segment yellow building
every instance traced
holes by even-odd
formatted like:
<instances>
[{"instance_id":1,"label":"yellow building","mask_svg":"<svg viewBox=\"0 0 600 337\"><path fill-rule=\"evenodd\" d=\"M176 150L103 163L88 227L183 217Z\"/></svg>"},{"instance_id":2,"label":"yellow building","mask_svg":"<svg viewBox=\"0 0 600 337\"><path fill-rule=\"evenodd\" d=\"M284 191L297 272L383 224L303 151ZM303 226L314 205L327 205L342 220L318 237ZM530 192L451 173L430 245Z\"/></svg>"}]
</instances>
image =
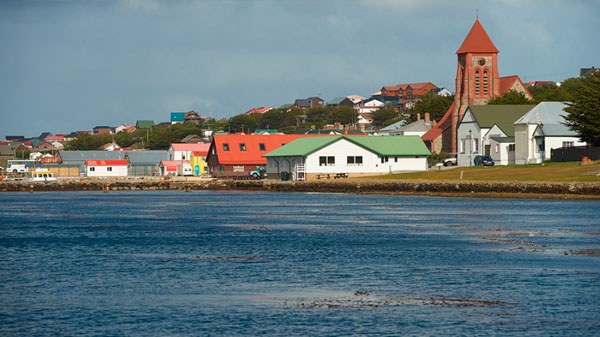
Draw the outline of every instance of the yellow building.
<instances>
[{"instance_id":1,"label":"yellow building","mask_svg":"<svg viewBox=\"0 0 600 337\"><path fill-rule=\"evenodd\" d=\"M202 176L207 175L207 164L206 160L207 152L205 152L193 151L191 155L190 162L191 168L192 166L192 171L194 176Z\"/></svg>"}]
</instances>

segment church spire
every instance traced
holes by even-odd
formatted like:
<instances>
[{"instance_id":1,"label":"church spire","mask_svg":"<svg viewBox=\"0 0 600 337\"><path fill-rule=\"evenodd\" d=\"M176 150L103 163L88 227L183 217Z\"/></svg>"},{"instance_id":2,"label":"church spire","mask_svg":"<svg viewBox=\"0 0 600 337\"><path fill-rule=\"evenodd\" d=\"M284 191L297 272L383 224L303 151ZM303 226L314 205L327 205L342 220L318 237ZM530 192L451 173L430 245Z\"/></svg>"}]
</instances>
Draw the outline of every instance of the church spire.
<instances>
[{"instance_id":1,"label":"church spire","mask_svg":"<svg viewBox=\"0 0 600 337\"><path fill-rule=\"evenodd\" d=\"M477 18L474 24L460 47L455 54L474 53L499 53L498 49L496 48L483 27Z\"/></svg>"}]
</instances>

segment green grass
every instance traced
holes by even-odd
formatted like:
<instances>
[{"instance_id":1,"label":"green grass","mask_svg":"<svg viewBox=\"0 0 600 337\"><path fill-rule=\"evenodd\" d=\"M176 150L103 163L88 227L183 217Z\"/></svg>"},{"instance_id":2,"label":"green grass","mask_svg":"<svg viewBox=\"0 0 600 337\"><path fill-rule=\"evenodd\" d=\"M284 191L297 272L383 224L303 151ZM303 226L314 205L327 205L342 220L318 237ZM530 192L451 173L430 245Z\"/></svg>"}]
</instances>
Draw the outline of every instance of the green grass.
<instances>
[{"instance_id":1,"label":"green grass","mask_svg":"<svg viewBox=\"0 0 600 337\"><path fill-rule=\"evenodd\" d=\"M426 172L417 172L393 174L369 177L355 178L357 180L407 180L430 181L460 181L461 170L463 173L463 177L462 181L491 181L514 182L600 182L600 164L596 163L588 165L582 165L578 162L567 162L565 163L547 163L543 166L539 165L516 165L485 167L459 167L439 171L434 168Z\"/></svg>"}]
</instances>

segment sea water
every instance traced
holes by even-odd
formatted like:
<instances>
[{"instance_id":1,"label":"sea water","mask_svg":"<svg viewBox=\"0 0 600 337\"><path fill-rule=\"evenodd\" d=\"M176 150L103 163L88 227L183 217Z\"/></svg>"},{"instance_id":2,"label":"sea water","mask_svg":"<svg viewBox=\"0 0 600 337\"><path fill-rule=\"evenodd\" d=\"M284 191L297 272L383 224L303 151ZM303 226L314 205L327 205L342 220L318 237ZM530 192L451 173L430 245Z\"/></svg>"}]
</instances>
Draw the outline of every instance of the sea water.
<instances>
[{"instance_id":1,"label":"sea water","mask_svg":"<svg viewBox=\"0 0 600 337\"><path fill-rule=\"evenodd\" d=\"M132 191L124 192L74 192L0 193L0 336L337 336L360 335L385 336L415 335L598 336L600 332L600 201L567 200L493 199L311 193Z\"/></svg>"}]
</instances>

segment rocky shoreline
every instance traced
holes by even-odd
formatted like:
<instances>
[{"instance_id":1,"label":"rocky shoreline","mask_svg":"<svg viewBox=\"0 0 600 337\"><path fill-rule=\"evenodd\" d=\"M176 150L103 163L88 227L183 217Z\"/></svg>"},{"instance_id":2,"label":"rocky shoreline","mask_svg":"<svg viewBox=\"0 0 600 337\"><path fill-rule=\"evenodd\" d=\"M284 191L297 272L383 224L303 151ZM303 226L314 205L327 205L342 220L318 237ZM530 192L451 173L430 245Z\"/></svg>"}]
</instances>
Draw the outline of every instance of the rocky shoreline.
<instances>
[{"instance_id":1,"label":"rocky shoreline","mask_svg":"<svg viewBox=\"0 0 600 337\"><path fill-rule=\"evenodd\" d=\"M6 181L0 182L0 192L28 192L33 193L39 191L102 191L106 192L124 190L181 190L185 191L200 190L239 190L262 191L297 192L368 193L381 194L411 194L441 196L505 197L528 198L589 199L600 199L600 183L555 183L533 182L430 182L408 181L343 181L285 182L268 180L248 181L180 178L176 179L153 178L112 178L104 180L83 178L77 179L62 179L56 182L46 182L40 183L25 181Z\"/></svg>"}]
</instances>

